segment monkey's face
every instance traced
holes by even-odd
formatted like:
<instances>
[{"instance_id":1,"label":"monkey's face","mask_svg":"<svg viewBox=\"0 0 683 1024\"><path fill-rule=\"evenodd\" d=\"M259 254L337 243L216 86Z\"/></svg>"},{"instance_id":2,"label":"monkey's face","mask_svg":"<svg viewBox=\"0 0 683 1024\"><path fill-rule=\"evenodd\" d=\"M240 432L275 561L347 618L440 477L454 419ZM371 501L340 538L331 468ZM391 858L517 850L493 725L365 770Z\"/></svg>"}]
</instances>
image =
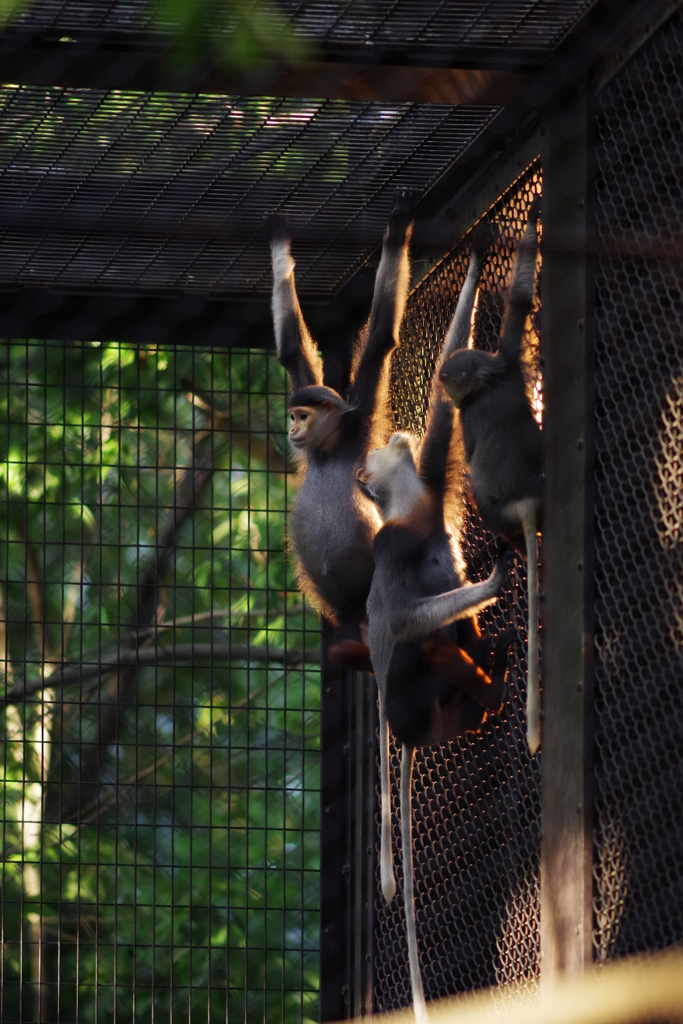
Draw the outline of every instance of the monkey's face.
<instances>
[{"instance_id":1,"label":"monkey's face","mask_svg":"<svg viewBox=\"0 0 683 1024\"><path fill-rule=\"evenodd\" d=\"M415 466L410 442L407 436L397 432L390 439L387 447L371 449L367 454L363 465L357 470L356 477L366 490L375 500L382 502L391 496L393 484L400 475L403 468L409 465L415 470Z\"/></svg>"},{"instance_id":2,"label":"monkey's face","mask_svg":"<svg viewBox=\"0 0 683 1024\"><path fill-rule=\"evenodd\" d=\"M478 389L481 382L478 375L478 359L479 353L473 350L463 349L458 351L446 361L439 372L439 380L456 407L459 408L466 397Z\"/></svg>"},{"instance_id":3,"label":"monkey's face","mask_svg":"<svg viewBox=\"0 0 683 1024\"><path fill-rule=\"evenodd\" d=\"M292 445L296 450L309 450L316 449L320 451L330 450L337 443L341 420L341 414L332 402L324 402L314 406L299 406L290 408L290 421L289 438Z\"/></svg>"}]
</instances>

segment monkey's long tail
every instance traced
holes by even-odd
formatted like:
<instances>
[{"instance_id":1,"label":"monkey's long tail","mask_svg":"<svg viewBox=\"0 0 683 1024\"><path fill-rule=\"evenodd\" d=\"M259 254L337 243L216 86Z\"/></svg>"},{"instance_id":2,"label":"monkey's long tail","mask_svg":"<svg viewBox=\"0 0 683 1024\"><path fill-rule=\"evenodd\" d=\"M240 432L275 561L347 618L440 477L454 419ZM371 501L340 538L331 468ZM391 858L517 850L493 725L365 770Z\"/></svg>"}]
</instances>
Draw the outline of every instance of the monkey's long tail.
<instances>
[{"instance_id":1,"label":"monkey's long tail","mask_svg":"<svg viewBox=\"0 0 683 1024\"><path fill-rule=\"evenodd\" d=\"M538 582L537 519L536 509L531 503L521 517L527 552L528 606L528 677L527 700L527 739L530 752L534 756L540 744L540 703L539 670L538 615Z\"/></svg>"},{"instance_id":2,"label":"monkey's long tail","mask_svg":"<svg viewBox=\"0 0 683 1024\"><path fill-rule=\"evenodd\" d=\"M394 875L391 833L391 808L389 774L389 729L385 706L380 691L379 698L379 711L381 794L381 838L380 867L382 891L387 904L392 901L396 891L396 884Z\"/></svg>"},{"instance_id":3,"label":"monkey's long tail","mask_svg":"<svg viewBox=\"0 0 683 1024\"><path fill-rule=\"evenodd\" d=\"M412 815L411 794L412 772L414 756L414 747L403 744L402 751L400 793L400 802L404 887L404 896L407 940L411 983L416 1024L427 1024L428 1018L420 969L418 949L417 945L413 882Z\"/></svg>"}]
</instances>

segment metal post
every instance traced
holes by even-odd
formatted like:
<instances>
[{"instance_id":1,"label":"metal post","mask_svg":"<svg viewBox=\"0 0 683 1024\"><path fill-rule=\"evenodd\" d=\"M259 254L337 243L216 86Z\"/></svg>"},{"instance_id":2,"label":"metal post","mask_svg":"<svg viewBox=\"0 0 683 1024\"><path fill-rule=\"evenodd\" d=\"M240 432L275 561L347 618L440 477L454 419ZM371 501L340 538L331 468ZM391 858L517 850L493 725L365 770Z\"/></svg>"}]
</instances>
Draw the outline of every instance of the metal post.
<instances>
[{"instance_id":1,"label":"metal post","mask_svg":"<svg viewBox=\"0 0 683 1024\"><path fill-rule=\"evenodd\" d=\"M593 296L591 216L592 156L592 123L590 90L583 86L547 115L543 159L543 268L542 272L544 429L547 457L543 538L543 666L541 932L542 980L549 979L558 972L580 972L591 959L592 933L592 839L591 816L592 733L591 724L592 693L593 517L592 483L593 449Z\"/></svg>"},{"instance_id":2,"label":"metal post","mask_svg":"<svg viewBox=\"0 0 683 1024\"><path fill-rule=\"evenodd\" d=\"M322 637L321 751L321 824L320 847L321 864L320 887L320 1022L344 1020L351 1016L351 973L350 826L350 809L353 796L351 750L352 714L351 674L334 665L326 655L333 629L323 620Z\"/></svg>"},{"instance_id":3,"label":"metal post","mask_svg":"<svg viewBox=\"0 0 683 1024\"><path fill-rule=\"evenodd\" d=\"M372 677L339 669L324 656L333 630L323 622L321 805L321 898L320 1022L358 1018L372 1013L372 972L374 885L374 830L375 690Z\"/></svg>"},{"instance_id":4,"label":"metal post","mask_svg":"<svg viewBox=\"0 0 683 1024\"><path fill-rule=\"evenodd\" d=\"M376 746L376 691L373 677L361 673L354 673L354 716L353 755L354 771L353 788L354 794L352 902L353 906L353 1018L360 1018L373 1013L372 995L374 928L375 856L374 786Z\"/></svg>"}]
</instances>

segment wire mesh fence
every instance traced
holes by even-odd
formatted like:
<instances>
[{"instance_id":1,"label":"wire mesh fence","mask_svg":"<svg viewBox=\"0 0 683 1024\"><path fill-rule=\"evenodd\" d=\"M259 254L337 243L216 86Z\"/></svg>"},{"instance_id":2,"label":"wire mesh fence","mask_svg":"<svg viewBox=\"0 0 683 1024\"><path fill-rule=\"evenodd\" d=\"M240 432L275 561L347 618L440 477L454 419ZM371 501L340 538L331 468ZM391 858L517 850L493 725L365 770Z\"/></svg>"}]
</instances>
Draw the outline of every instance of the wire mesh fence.
<instances>
[{"instance_id":1,"label":"wire mesh fence","mask_svg":"<svg viewBox=\"0 0 683 1024\"><path fill-rule=\"evenodd\" d=\"M428 999L505 982L532 981L538 976L540 953L540 761L529 756L525 734L527 602L524 563L517 558L503 598L479 616L482 632L492 637L513 626L517 634L510 656L507 698L502 712L487 719L480 733L439 748L425 748L416 752L413 797L417 931L425 993ZM431 376L469 265L471 232L412 292L408 304L400 346L392 367L395 427L420 433L424 430ZM540 163L532 164L485 215L500 228L500 242L488 259L481 286L473 331L474 345L493 351L502 322L505 283L510 275L514 251L525 227L528 207L541 186ZM398 810L400 749L391 742L393 837L399 892L389 907L384 902L377 875L376 902L375 1002L380 1011L409 1004L411 998L404 920L402 864ZM461 542L468 580L486 577L493 569L496 546L465 499ZM540 421L542 406L540 384L540 310L537 304L528 325L526 344L530 396Z\"/></svg>"},{"instance_id":2,"label":"wire mesh fence","mask_svg":"<svg viewBox=\"0 0 683 1024\"><path fill-rule=\"evenodd\" d=\"M285 454L285 375L269 353L14 341L0 346L2 533L0 583L0 649L5 697L2 707L2 944L0 948L0 1016L3 1021L318 1020L320 656L318 620L307 611L287 570L284 538L287 485Z\"/></svg>"},{"instance_id":3,"label":"wire mesh fence","mask_svg":"<svg viewBox=\"0 0 683 1024\"><path fill-rule=\"evenodd\" d=\"M683 100L683 19L678 15L638 53L598 97L596 414L596 640L595 716L596 720L595 908L594 949L598 961L660 948L683 940L683 886L678 868L683 852L683 758L680 741L683 725L680 691L683 674L683 501L681 485L683 462L683 349L681 345L683 273L680 111Z\"/></svg>"}]
</instances>

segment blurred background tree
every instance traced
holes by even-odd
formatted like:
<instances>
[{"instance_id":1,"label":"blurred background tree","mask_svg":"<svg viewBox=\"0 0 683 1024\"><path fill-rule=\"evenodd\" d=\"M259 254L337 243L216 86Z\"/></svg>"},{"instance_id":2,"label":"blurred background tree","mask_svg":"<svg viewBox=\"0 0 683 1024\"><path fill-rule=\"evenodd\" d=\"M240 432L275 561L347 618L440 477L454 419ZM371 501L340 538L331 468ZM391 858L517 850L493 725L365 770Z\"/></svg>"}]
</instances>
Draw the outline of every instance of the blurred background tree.
<instances>
[{"instance_id":1,"label":"blurred background tree","mask_svg":"<svg viewBox=\"0 0 683 1024\"><path fill-rule=\"evenodd\" d=\"M178 65L208 58L231 69L246 70L265 58L294 61L311 55L312 43L293 31L291 20L278 0L146 0L140 0L137 12L133 12L133 28L151 28L170 36L173 43L169 59ZM10 24L31 4L31 0L0 0L0 26Z\"/></svg>"},{"instance_id":2,"label":"blurred background tree","mask_svg":"<svg viewBox=\"0 0 683 1024\"><path fill-rule=\"evenodd\" d=\"M28 995L38 1020L83 1019L145 1020L174 1009L190 1021L225 1020L226 1013L261 1022L317 1020L319 865L319 626L290 579L285 550L286 468L286 381L270 353L18 342L0 348L0 492L4 542L0 547L0 668L13 701L4 706L3 754L4 1020L17 1020Z\"/></svg>"}]
</instances>

